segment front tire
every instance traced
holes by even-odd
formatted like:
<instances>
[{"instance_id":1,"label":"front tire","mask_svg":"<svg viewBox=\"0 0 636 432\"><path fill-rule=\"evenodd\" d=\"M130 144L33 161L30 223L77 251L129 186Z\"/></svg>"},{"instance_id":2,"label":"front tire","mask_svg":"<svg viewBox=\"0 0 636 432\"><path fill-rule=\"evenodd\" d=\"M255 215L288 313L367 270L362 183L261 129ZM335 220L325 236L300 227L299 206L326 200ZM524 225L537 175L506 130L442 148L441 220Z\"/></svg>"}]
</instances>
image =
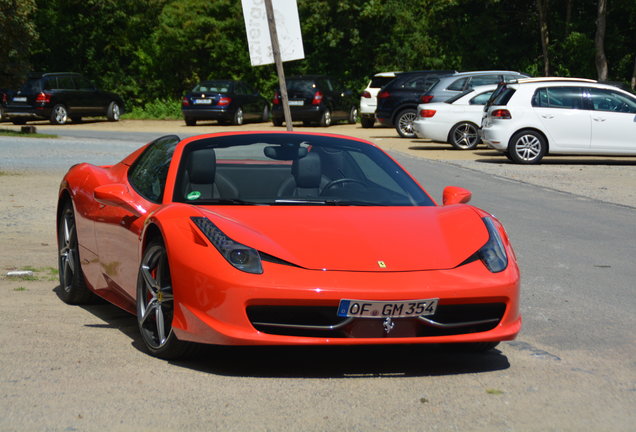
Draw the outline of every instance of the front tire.
<instances>
[{"instance_id":1,"label":"front tire","mask_svg":"<svg viewBox=\"0 0 636 432\"><path fill-rule=\"evenodd\" d=\"M269 119L269 107L266 103L263 108L261 120L263 122L267 122Z\"/></svg>"},{"instance_id":2,"label":"front tire","mask_svg":"<svg viewBox=\"0 0 636 432\"><path fill-rule=\"evenodd\" d=\"M67 201L63 207L59 217L57 234L58 240L58 263L60 287L59 296L65 303L74 305L91 303L95 298L94 294L87 288L81 266L80 262L78 241L72 202Z\"/></svg>"},{"instance_id":3,"label":"front tire","mask_svg":"<svg viewBox=\"0 0 636 432\"><path fill-rule=\"evenodd\" d=\"M165 359L174 359L183 357L192 353L196 345L177 339L172 327L174 308L174 302L173 289L167 253L164 243L160 240L152 240L144 252L139 271L137 283L137 317L138 325L145 347L151 355Z\"/></svg>"},{"instance_id":4,"label":"front tire","mask_svg":"<svg viewBox=\"0 0 636 432\"><path fill-rule=\"evenodd\" d=\"M109 104L106 115L108 121L114 122L119 121L121 113L121 109L119 105L115 102L114 101Z\"/></svg>"},{"instance_id":5,"label":"front tire","mask_svg":"<svg viewBox=\"0 0 636 432\"><path fill-rule=\"evenodd\" d=\"M449 143L455 148L461 150L472 150L476 148L479 143L478 128L474 123L468 122L461 122L452 127L449 136Z\"/></svg>"},{"instance_id":6,"label":"front tire","mask_svg":"<svg viewBox=\"0 0 636 432\"><path fill-rule=\"evenodd\" d=\"M513 135L508 146L508 156L513 162L521 164L537 164L540 162L547 152L547 142L543 135L531 130L522 130Z\"/></svg>"},{"instance_id":7,"label":"front tire","mask_svg":"<svg viewBox=\"0 0 636 432\"><path fill-rule=\"evenodd\" d=\"M68 111L64 105L59 104L55 105L51 113L50 122L55 125L61 125L65 124L68 120Z\"/></svg>"},{"instance_id":8,"label":"front tire","mask_svg":"<svg viewBox=\"0 0 636 432\"><path fill-rule=\"evenodd\" d=\"M283 125L283 120L279 118L273 118L272 121L273 125L277 127L279 127Z\"/></svg>"},{"instance_id":9,"label":"front tire","mask_svg":"<svg viewBox=\"0 0 636 432\"><path fill-rule=\"evenodd\" d=\"M400 112L397 117L395 122L396 126L396 130L401 137L406 138L415 138L416 136L413 130L413 124L417 117L417 112L413 109L405 109Z\"/></svg>"}]
</instances>

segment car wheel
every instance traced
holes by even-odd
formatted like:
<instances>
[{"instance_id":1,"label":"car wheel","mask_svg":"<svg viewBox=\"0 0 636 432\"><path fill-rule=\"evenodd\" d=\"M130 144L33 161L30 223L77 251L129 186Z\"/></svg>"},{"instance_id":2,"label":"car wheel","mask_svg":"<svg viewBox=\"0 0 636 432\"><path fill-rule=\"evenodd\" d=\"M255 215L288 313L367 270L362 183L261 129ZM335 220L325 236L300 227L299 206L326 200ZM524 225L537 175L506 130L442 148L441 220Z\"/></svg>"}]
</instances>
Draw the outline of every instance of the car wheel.
<instances>
[{"instance_id":1,"label":"car wheel","mask_svg":"<svg viewBox=\"0 0 636 432\"><path fill-rule=\"evenodd\" d=\"M174 308L174 301L171 277L167 253L164 243L159 240L152 240L144 252L140 267L137 284L137 316L138 326L144 343L149 353L157 357L165 359L173 359L183 357L193 350L194 344L178 340L172 328Z\"/></svg>"},{"instance_id":2,"label":"car wheel","mask_svg":"<svg viewBox=\"0 0 636 432\"><path fill-rule=\"evenodd\" d=\"M233 120L233 124L236 125L242 125L244 120L243 112L241 107L238 107L235 112Z\"/></svg>"},{"instance_id":3,"label":"car wheel","mask_svg":"<svg viewBox=\"0 0 636 432\"><path fill-rule=\"evenodd\" d=\"M192 118L186 117L185 118L185 124L188 126L195 126L197 122L197 120Z\"/></svg>"},{"instance_id":4,"label":"car wheel","mask_svg":"<svg viewBox=\"0 0 636 432\"><path fill-rule=\"evenodd\" d=\"M109 104L106 115L108 121L114 122L119 121L121 113L121 109L118 103L117 103L113 101Z\"/></svg>"},{"instance_id":5,"label":"car wheel","mask_svg":"<svg viewBox=\"0 0 636 432\"><path fill-rule=\"evenodd\" d=\"M449 134L449 142L454 148L462 150L471 150L477 147L480 141L478 135L478 127L474 124L470 122L462 122L454 125Z\"/></svg>"},{"instance_id":6,"label":"car wheel","mask_svg":"<svg viewBox=\"0 0 636 432\"><path fill-rule=\"evenodd\" d=\"M68 113L66 107L62 105L58 104L59 105L55 105L51 113L50 122L57 125L62 125L66 123L68 119Z\"/></svg>"},{"instance_id":7,"label":"car wheel","mask_svg":"<svg viewBox=\"0 0 636 432\"><path fill-rule=\"evenodd\" d=\"M80 263L78 240L74 216L73 206L71 202L67 201L62 210L59 218L57 234L58 242L58 266L60 286L59 295L62 300L68 304L82 304L91 303L95 298L94 294L87 288L84 278Z\"/></svg>"},{"instance_id":8,"label":"car wheel","mask_svg":"<svg viewBox=\"0 0 636 432\"><path fill-rule=\"evenodd\" d=\"M417 116L416 110L412 109L405 109L399 113L396 119L396 129L399 135L404 138L415 138L416 136L413 130L413 123Z\"/></svg>"},{"instance_id":9,"label":"car wheel","mask_svg":"<svg viewBox=\"0 0 636 432\"><path fill-rule=\"evenodd\" d=\"M348 123L351 124L355 124L357 120L358 112L358 111L357 107L353 106L350 111L348 118Z\"/></svg>"},{"instance_id":10,"label":"car wheel","mask_svg":"<svg viewBox=\"0 0 636 432\"><path fill-rule=\"evenodd\" d=\"M277 126L282 126L283 122L283 120L278 118L273 118L272 121L273 125L279 127Z\"/></svg>"},{"instance_id":11,"label":"car wheel","mask_svg":"<svg viewBox=\"0 0 636 432\"><path fill-rule=\"evenodd\" d=\"M508 146L508 153L511 160L516 163L523 164L538 164L547 152L547 143L544 137L537 132L529 130L523 130L513 135Z\"/></svg>"},{"instance_id":12,"label":"car wheel","mask_svg":"<svg viewBox=\"0 0 636 432\"><path fill-rule=\"evenodd\" d=\"M362 128L371 128L374 126L375 120L374 118L368 117L362 117L361 120L361 124Z\"/></svg>"},{"instance_id":13,"label":"car wheel","mask_svg":"<svg viewBox=\"0 0 636 432\"><path fill-rule=\"evenodd\" d=\"M267 122L269 119L269 107L266 103L266 105L264 105L261 118L262 122Z\"/></svg>"},{"instance_id":14,"label":"car wheel","mask_svg":"<svg viewBox=\"0 0 636 432\"><path fill-rule=\"evenodd\" d=\"M320 126L324 127L328 127L332 124L332 120L331 113L329 109L325 109L325 110L322 114L320 121Z\"/></svg>"}]
</instances>

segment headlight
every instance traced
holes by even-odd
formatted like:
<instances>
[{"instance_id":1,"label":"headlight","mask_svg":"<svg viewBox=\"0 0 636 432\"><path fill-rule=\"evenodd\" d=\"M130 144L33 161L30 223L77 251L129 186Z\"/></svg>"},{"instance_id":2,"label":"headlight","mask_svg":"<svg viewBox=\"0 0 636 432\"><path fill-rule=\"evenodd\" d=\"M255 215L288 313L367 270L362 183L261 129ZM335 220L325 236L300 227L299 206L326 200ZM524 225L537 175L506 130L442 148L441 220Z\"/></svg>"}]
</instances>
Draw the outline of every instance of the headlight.
<instances>
[{"instance_id":1,"label":"headlight","mask_svg":"<svg viewBox=\"0 0 636 432\"><path fill-rule=\"evenodd\" d=\"M261 258L257 250L244 245L233 240L226 235L212 222L208 218L202 217L190 217L195 224L228 262L236 268L247 273L259 274L263 273L261 262Z\"/></svg>"},{"instance_id":2,"label":"headlight","mask_svg":"<svg viewBox=\"0 0 636 432\"><path fill-rule=\"evenodd\" d=\"M491 272L496 273L503 271L507 267L508 261L504 246L498 231L491 217L486 217L482 219L489 233L489 239L485 245L477 252L477 256Z\"/></svg>"}]
</instances>

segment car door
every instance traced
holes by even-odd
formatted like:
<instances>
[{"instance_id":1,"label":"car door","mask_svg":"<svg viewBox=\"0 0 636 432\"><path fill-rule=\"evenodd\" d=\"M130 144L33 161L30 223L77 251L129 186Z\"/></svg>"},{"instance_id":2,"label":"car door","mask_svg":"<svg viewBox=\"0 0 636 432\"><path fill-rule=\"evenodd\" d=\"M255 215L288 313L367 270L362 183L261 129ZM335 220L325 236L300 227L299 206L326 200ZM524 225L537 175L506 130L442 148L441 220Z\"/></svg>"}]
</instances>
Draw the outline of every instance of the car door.
<instances>
[{"instance_id":1,"label":"car door","mask_svg":"<svg viewBox=\"0 0 636 432\"><path fill-rule=\"evenodd\" d=\"M100 267L108 286L132 298L136 296L136 281L140 259L139 240L147 216L159 206L162 200L168 170L174 150L180 139L175 136L164 136L152 142L130 168L124 169L112 179L113 183L124 186L129 185L127 193L143 214L139 217L124 208L107 205L103 209L103 214L95 222L95 229Z\"/></svg>"},{"instance_id":2,"label":"car door","mask_svg":"<svg viewBox=\"0 0 636 432\"><path fill-rule=\"evenodd\" d=\"M636 98L614 90L589 87L585 89L594 111L591 111L591 150L636 154Z\"/></svg>"},{"instance_id":3,"label":"car door","mask_svg":"<svg viewBox=\"0 0 636 432\"><path fill-rule=\"evenodd\" d=\"M84 114L83 102L80 94L72 75L62 75L57 77L57 88L52 90L55 96L54 103L66 106L70 115L72 116L76 114Z\"/></svg>"},{"instance_id":4,"label":"car door","mask_svg":"<svg viewBox=\"0 0 636 432\"><path fill-rule=\"evenodd\" d=\"M589 150L591 138L591 128L590 111L583 109L582 88L573 86L551 86L537 89L531 101L533 110L542 129L548 137L550 149L554 151L562 150L568 152Z\"/></svg>"},{"instance_id":5,"label":"car door","mask_svg":"<svg viewBox=\"0 0 636 432\"><path fill-rule=\"evenodd\" d=\"M245 83L241 82L240 86L245 102L245 107L244 112L246 113L246 117L252 120L259 118L262 114L262 105L258 93Z\"/></svg>"},{"instance_id":6,"label":"car door","mask_svg":"<svg viewBox=\"0 0 636 432\"><path fill-rule=\"evenodd\" d=\"M347 103L347 96L344 88L338 81L328 78L324 80L326 88L327 87L330 98L332 110L332 118L342 119L348 116L349 107Z\"/></svg>"},{"instance_id":7,"label":"car door","mask_svg":"<svg viewBox=\"0 0 636 432\"><path fill-rule=\"evenodd\" d=\"M83 76L75 76L74 78L78 91L78 96L81 101L82 109L82 113L86 115L104 115L106 111L108 102L102 93L98 91L93 83Z\"/></svg>"}]
</instances>

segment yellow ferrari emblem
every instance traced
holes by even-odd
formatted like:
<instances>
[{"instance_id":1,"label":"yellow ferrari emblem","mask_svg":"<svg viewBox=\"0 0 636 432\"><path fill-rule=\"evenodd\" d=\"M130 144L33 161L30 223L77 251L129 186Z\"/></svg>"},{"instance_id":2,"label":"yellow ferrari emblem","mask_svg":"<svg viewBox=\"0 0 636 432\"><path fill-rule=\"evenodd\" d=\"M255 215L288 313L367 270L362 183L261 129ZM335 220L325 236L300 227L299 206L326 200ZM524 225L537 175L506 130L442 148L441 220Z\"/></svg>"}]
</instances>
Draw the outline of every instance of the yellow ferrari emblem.
<instances>
[{"instance_id":1,"label":"yellow ferrari emblem","mask_svg":"<svg viewBox=\"0 0 636 432\"><path fill-rule=\"evenodd\" d=\"M386 265L384 261L378 261L378 264L380 268L386 268Z\"/></svg>"}]
</instances>

